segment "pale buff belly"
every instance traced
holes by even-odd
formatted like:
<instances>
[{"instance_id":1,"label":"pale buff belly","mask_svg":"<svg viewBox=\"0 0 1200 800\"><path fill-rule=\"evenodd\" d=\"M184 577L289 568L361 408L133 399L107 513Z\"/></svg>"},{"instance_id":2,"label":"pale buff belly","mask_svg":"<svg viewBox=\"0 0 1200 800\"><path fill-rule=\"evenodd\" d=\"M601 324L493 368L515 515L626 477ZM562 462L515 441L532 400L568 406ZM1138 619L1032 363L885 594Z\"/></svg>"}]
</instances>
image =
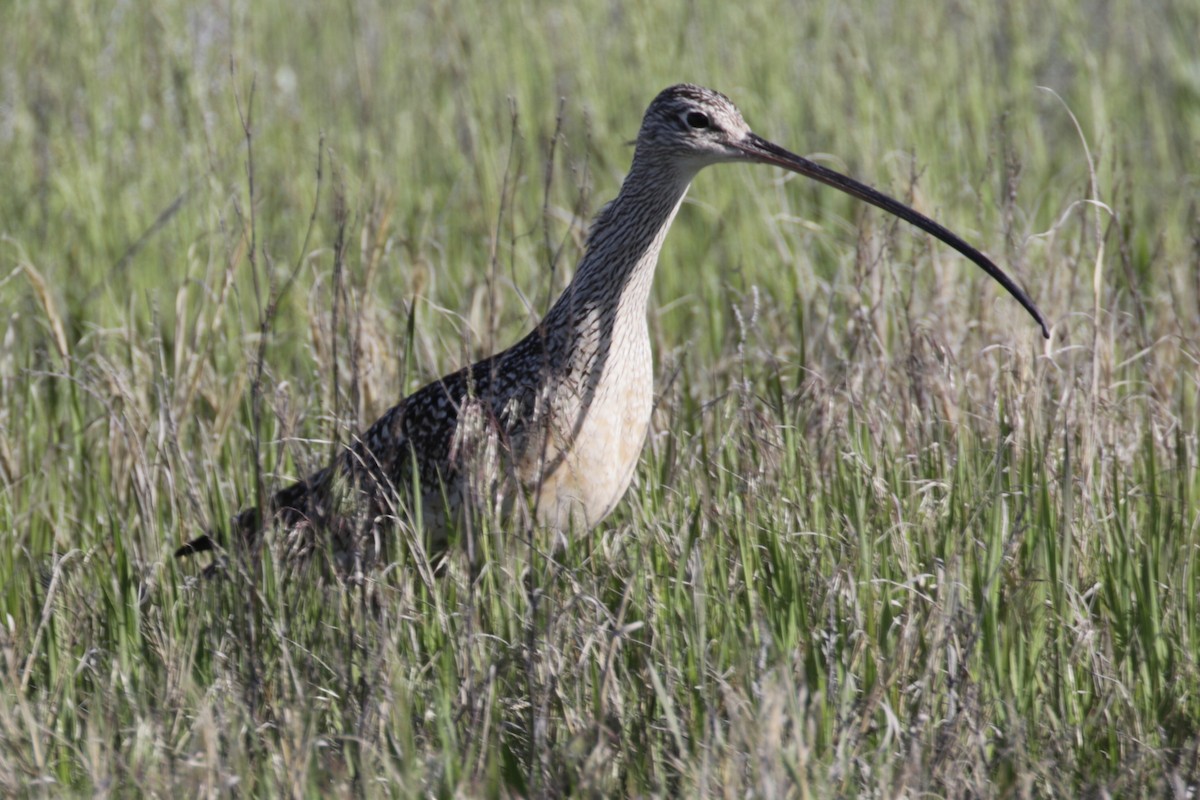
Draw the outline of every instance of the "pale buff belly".
<instances>
[{"instance_id":1,"label":"pale buff belly","mask_svg":"<svg viewBox=\"0 0 1200 800\"><path fill-rule=\"evenodd\" d=\"M550 441L535 461L525 460L522 478L536 500L537 519L540 523L560 531L582 532L594 526L610 514L625 494L635 472L647 434L653 405L653 389L649 353L643 360L635 357L615 359L598 385L592 403L585 407L571 405L561 417L575 420L574 425L551 425Z\"/></svg>"}]
</instances>

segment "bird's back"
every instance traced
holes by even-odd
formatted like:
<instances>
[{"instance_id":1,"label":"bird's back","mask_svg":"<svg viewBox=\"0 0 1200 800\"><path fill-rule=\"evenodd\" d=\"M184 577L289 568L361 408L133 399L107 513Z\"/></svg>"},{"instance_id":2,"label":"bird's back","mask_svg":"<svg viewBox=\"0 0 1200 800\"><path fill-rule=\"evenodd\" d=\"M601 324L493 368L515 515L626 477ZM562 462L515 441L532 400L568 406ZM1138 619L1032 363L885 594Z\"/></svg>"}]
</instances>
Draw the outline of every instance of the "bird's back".
<instances>
[{"instance_id":1,"label":"bird's back","mask_svg":"<svg viewBox=\"0 0 1200 800\"><path fill-rule=\"evenodd\" d=\"M420 525L428 545L440 549L451 527L461 522L467 512L491 513L498 519L533 512L528 491L536 489L543 471L529 468L547 443L554 369L547 362L544 331L536 330L512 348L425 385L386 412L339 455L332 464L277 492L272 498L265 521L255 508L242 511L231 522L234 535L252 543L263 528L273 524L286 531L289 555L305 555L329 536L336 552L348 552L355 537L367 536L386 547L387 535L376 535L399 524ZM178 556L212 549L215 541L206 535L178 549Z\"/></svg>"}]
</instances>

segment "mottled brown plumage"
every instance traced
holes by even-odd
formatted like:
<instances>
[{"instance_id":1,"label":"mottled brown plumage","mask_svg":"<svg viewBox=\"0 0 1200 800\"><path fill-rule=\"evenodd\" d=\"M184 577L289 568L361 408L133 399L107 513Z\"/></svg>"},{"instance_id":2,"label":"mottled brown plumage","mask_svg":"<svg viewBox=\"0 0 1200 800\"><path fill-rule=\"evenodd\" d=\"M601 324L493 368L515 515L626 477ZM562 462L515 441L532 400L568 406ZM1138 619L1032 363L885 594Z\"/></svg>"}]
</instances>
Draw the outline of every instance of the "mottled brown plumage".
<instances>
[{"instance_id":1,"label":"mottled brown plumage","mask_svg":"<svg viewBox=\"0 0 1200 800\"><path fill-rule=\"evenodd\" d=\"M249 541L271 522L299 536L302 551L322 532L343 541L365 534L382 543L400 515L420 499L421 521L431 542L440 542L448 528L469 509L495 514L501 522L516 515L562 531L592 527L611 512L629 486L646 435L652 410L652 357L645 310L662 242L694 175L706 165L740 161L775 165L811 177L891 212L953 246L994 277L1047 329L1036 307L999 268L944 227L866 186L791 153L752 133L733 104L722 94L685 83L663 90L648 107L638 136L632 167L616 197L596 219L575 277L542 322L514 347L423 387L386 413L330 466L274 495L266 521L253 508L236 516L232 528ZM180 548L180 555L213 548L213 540L206 535Z\"/></svg>"}]
</instances>

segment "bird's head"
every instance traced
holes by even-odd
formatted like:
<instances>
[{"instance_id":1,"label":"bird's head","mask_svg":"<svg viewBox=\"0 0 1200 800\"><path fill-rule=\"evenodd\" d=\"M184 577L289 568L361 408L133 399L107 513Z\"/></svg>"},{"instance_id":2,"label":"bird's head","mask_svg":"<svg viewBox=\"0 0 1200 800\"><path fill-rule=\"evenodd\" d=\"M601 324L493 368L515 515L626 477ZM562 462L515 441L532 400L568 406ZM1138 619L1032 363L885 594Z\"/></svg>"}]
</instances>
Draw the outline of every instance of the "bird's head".
<instances>
[{"instance_id":1,"label":"bird's head","mask_svg":"<svg viewBox=\"0 0 1200 800\"><path fill-rule=\"evenodd\" d=\"M685 165L695 171L710 164L746 159L737 145L753 135L740 112L728 97L716 91L690 84L678 84L661 91L646 111L636 143L639 156L660 163L665 161Z\"/></svg>"},{"instance_id":2,"label":"bird's head","mask_svg":"<svg viewBox=\"0 0 1200 800\"><path fill-rule=\"evenodd\" d=\"M1023 290L991 260L940 224L900 202L856 180L793 153L753 133L730 98L713 90L690 84L678 84L661 91L647 109L636 143L635 168L640 164L644 171L667 170L686 182L703 167L723 162L749 162L776 166L805 176L835 188L903 219L946 243L973 261L1006 289L1036 320L1048 339L1049 331L1041 314Z\"/></svg>"}]
</instances>

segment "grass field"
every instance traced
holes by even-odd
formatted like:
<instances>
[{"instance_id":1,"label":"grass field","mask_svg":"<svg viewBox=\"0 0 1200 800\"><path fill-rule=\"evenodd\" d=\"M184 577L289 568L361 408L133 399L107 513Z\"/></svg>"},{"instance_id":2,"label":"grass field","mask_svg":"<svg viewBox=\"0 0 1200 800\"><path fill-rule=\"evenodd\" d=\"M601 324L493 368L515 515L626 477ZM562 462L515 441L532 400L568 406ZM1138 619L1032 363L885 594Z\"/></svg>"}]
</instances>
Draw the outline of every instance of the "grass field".
<instances>
[{"instance_id":1,"label":"grass field","mask_svg":"<svg viewBox=\"0 0 1200 800\"><path fill-rule=\"evenodd\" d=\"M717 796L726 797L1192 797L1200 783L1200 8L1194 1L714 2L647 10L630 3L311 3L33 2L0 3L0 793L7 795ZM947 224L1016 275L1055 326L1049 343L1003 290L952 251L834 191L760 167L717 167L700 175L665 245L650 315L659 396L655 420L633 487L612 518L556 551L550 534L511 530L480 538L482 568L457 551L439 578L413 549L387 568L344 582L321 559L296 567L271 547L220 581L198 580L203 562L174 562L172 549L270 488L325 463L334 449L411 389L522 336L570 277L591 215L617 191L644 108L660 88L685 79L729 93L758 133L874 184Z\"/></svg>"}]
</instances>

